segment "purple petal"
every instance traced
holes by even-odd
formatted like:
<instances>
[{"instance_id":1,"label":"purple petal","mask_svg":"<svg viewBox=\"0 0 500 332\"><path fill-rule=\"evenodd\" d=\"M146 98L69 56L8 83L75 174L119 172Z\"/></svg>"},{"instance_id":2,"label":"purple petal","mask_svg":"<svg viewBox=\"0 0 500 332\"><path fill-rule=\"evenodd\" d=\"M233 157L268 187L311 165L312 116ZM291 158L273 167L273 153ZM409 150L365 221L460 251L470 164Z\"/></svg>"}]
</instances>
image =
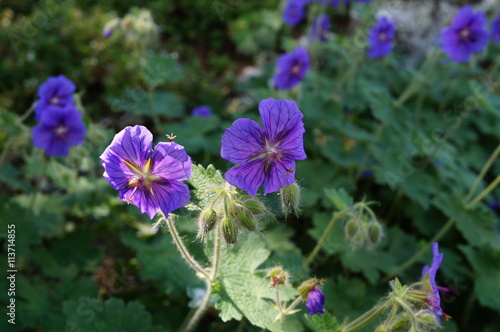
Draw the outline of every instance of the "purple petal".
<instances>
[{"instance_id":1,"label":"purple petal","mask_svg":"<svg viewBox=\"0 0 500 332\"><path fill-rule=\"evenodd\" d=\"M253 160L243 165L234 167L229 170L225 173L225 177L226 181L232 185L240 188L247 191L249 195L256 195L258 189L261 185L264 180L264 169L266 160L263 158L258 158L260 159Z\"/></svg>"},{"instance_id":2,"label":"purple petal","mask_svg":"<svg viewBox=\"0 0 500 332\"><path fill-rule=\"evenodd\" d=\"M462 29L468 26L471 21L471 19L474 15L473 8L470 6L463 6L457 13L454 17L452 21L451 25L453 28Z\"/></svg>"},{"instance_id":3,"label":"purple petal","mask_svg":"<svg viewBox=\"0 0 500 332\"><path fill-rule=\"evenodd\" d=\"M152 200L150 192L138 189L131 187L126 187L120 191L119 199L126 202L130 203L138 207L141 213L147 213L150 219L153 219L157 212L160 208L157 204L157 202Z\"/></svg>"},{"instance_id":4,"label":"purple petal","mask_svg":"<svg viewBox=\"0 0 500 332\"><path fill-rule=\"evenodd\" d=\"M262 128L254 121L250 119L237 119L230 128L227 129L222 137L221 157L235 164L242 164L263 153L265 149L264 136Z\"/></svg>"},{"instance_id":5,"label":"purple petal","mask_svg":"<svg viewBox=\"0 0 500 332\"><path fill-rule=\"evenodd\" d=\"M166 218L169 214L169 213L188 204L190 199L189 187L185 184L174 180L175 181L167 181L155 182L152 188L153 194L147 193L149 196L149 201L153 202L153 206L159 206Z\"/></svg>"},{"instance_id":6,"label":"purple petal","mask_svg":"<svg viewBox=\"0 0 500 332\"><path fill-rule=\"evenodd\" d=\"M284 100L277 101L271 98L260 101L259 109L266 137L272 145L279 144L279 148L282 149L284 154L291 157L296 160L301 160L306 158L303 145L303 134L305 131L304 126L302 121L303 115L298 108L294 101Z\"/></svg>"},{"instance_id":7,"label":"purple petal","mask_svg":"<svg viewBox=\"0 0 500 332\"><path fill-rule=\"evenodd\" d=\"M293 159L282 159L281 163L276 161L270 166L265 174L264 181L264 193L265 195L269 193L277 191L285 186L293 184L295 181L294 175L295 173L295 163ZM293 171L291 173L288 171Z\"/></svg>"},{"instance_id":8,"label":"purple petal","mask_svg":"<svg viewBox=\"0 0 500 332\"><path fill-rule=\"evenodd\" d=\"M324 313L323 309L325 302L325 298L321 290L315 288L309 293L307 299L306 306L309 311L311 316L317 313L323 314Z\"/></svg>"},{"instance_id":9,"label":"purple petal","mask_svg":"<svg viewBox=\"0 0 500 332\"><path fill-rule=\"evenodd\" d=\"M170 180L186 180L190 178L192 166L191 158L187 154L184 149L184 147L174 142L161 142L156 145L152 156L154 163L153 175Z\"/></svg>"},{"instance_id":10,"label":"purple petal","mask_svg":"<svg viewBox=\"0 0 500 332\"><path fill-rule=\"evenodd\" d=\"M115 154L120 158L138 165L144 164L151 154L152 144L152 134L148 129L142 126L137 125L133 127L127 127L114 136L113 140L100 157L104 161L109 158L108 154Z\"/></svg>"}]
</instances>

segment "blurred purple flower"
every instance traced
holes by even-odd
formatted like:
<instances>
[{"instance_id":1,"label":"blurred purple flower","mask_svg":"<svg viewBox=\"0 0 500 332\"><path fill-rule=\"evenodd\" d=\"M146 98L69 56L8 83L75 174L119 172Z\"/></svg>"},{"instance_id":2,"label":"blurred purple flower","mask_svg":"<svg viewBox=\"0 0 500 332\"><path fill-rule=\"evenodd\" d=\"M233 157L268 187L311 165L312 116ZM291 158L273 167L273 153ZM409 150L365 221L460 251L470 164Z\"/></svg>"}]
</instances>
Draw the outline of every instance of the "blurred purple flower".
<instances>
[{"instance_id":1,"label":"blurred purple flower","mask_svg":"<svg viewBox=\"0 0 500 332\"><path fill-rule=\"evenodd\" d=\"M368 40L370 47L368 54L372 59L376 59L387 56L392 51L393 47L393 42L395 35L396 25L386 17L380 17L377 22L370 30Z\"/></svg>"},{"instance_id":2,"label":"blurred purple flower","mask_svg":"<svg viewBox=\"0 0 500 332\"><path fill-rule=\"evenodd\" d=\"M349 2L349 0L331 0L330 4L333 6L337 7L338 6L342 4L343 5L347 5Z\"/></svg>"},{"instance_id":3,"label":"blurred purple flower","mask_svg":"<svg viewBox=\"0 0 500 332\"><path fill-rule=\"evenodd\" d=\"M114 30L108 29L104 29L102 34L104 38L108 38L112 35L113 31Z\"/></svg>"},{"instance_id":4,"label":"blurred purple flower","mask_svg":"<svg viewBox=\"0 0 500 332\"><path fill-rule=\"evenodd\" d=\"M493 41L500 44L500 15L498 15L493 21L492 23L492 27L491 36Z\"/></svg>"},{"instance_id":5,"label":"blurred purple flower","mask_svg":"<svg viewBox=\"0 0 500 332\"><path fill-rule=\"evenodd\" d=\"M212 111L210 107L205 105L201 105L203 106L196 107L192 109L191 115L195 117L200 117L207 118L212 116Z\"/></svg>"},{"instance_id":6,"label":"blurred purple flower","mask_svg":"<svg viewBox=\"0 0 500 332\"><path fill-rule=\"evenodd\" d=\"M32 137L34 146L41 149L45 150L46 154L50 156L64 156L68 155L71 146L81 144L85 138L86 128L82 121L82 116L80 112L72 106L68 106L64 108L55 106L47 106L41 115L41 123L32 128Z\"/></svg>"},{"instance_id":7,"label":"blurred purple flower","mask_svg":"<svg viewBox=\"0 0 500 332\"><path fill-rule=\"evenodd\" d=\"M238 119L225 132L222 138L221 156L228 161L240 165L232 168L226 172L225 177L229 183L246 191L251 195L255 195L260 186L264 183L264 194L274 192L285 186L293 184L295 180L295 160L302 160L306 158L303 145L304 125L302 121L303 116L294 101L284 100L276 100L270 98L261 101L258 106L264 130L252 119Z\"/></svg>"},{"instance_id":8,"label":"blurred purple flower","mask_svg":"<svg viewBox=\"0 0 500 332\"><path fill-rule=\"evenodd\" d=\"M100 157L105 171L103 175L114 188L120 191L119 199L137 206L142 213L147 213L151 220L160 209L166 217L170 212L186 205L189 201L190 197L188 186L180 181L190 179L192 165L191 160L181 145L173 142L159 142L152 151L152 134L148 129L142 126L128 127L116 134L113 140Z\"/></svg>"},{"instance_id":9,"label":"blurred purple flower","mask_svg":"<svg viewBox=\"0 0 500 332\"><path fill-rule=\"evenodd\" d=\"M498 198L494 198L490 204L489 203L489 207L495 212L500 211L500 200Z\"/></svg>"},{"instance_id":10,"label":"blurred purple flower","mask_svg":"<svg viewBox=\"0 0 500 332\"><path fill-rule=\"evenodd\" d=\"M291 26L295 26L302 21L305 16L306 12L306 8L307 2L306 0L289 0L285 6L283 14L283 20L287 25Z\"/></svg>"},{"instance_id":11,"label":"blurred purple flower","mask_svg":"<svg viewBox=\"0 0 500 332\"><path fill-rule=\"evenodd\" d=\"M277 89L290 89L302 81L306 73L310 66L310 59L306 49L297 46L293 52L286 53L280 56L277 62L277 72L274 78L274 82Z\"/></svg>"},{"instance_id":12,"label":"blurred purple flower","mask_svg":"<svg viewBox=\"0 0 500 332\"><path fill-rule=\"evenodd\" d=\"M467 62L473 53L477 53L481 52L488 42L489 34L485 28L486 22L486 18L483 12L479 11L475 14L471 6L463 6L454 17L450 26L444 28L441 33L441 45L442 51L450 57L454 62Z\"/></svg>"},{"instance_id":13,"label":"blurred purple flower","mask_svg":"<svg viewBox=\"0 0 500 332\"><path fill-rule=\"evenodd\" d=\"M323 308L325 303L325 299L324 295L321 290L318 289L314 287L308 295L307 298L306 306L311 316L317 313L324 314Z\"/></svg>"},{"instance_id":14,"label":"blurred purple flower","mask_svg":"<svg viewBox=\"0 0 500 332\"><path fill-rule=\"evenodd\" d=\"M311 28L311 34L310 34L312 38L323 42L326 41L326 34L331 28L329 17L326 13L317 17L316 18Z\"/></svg>"},{"instance_id":15,"label":"blurred purple flower","mask_svg":"<svg viewBox=\"0 0 500 332\"><path fill-rule=\"evenodd\" d=\"M433 258L432 263L430 267L426 265L422 271L422 280L424 284L424 290L430 294L428 298L428 303L433 312L436 317L437 321L440 322L440 318L439 317L444 315L444 314L440 306L440 299L439 288L436 284L436 274L442 262L444 255L441 253L439 253L438 243L434 242L433 245Z\"/></svg>"},{"instance_id":16,"label":"blurred purple flower","mask_svg":"<svg viewBox=\"0 0 500 332\"><path fill-rule=\"evenodd\" d=\"M61 75L54 77L50 77L38 87L38 98L35 109L35 120L40 121L42 113L50 106L57 106L61 107L72 106L74 105L73 94L76 89L74 83L63 75Z\"/></svg>"}]
</instances>

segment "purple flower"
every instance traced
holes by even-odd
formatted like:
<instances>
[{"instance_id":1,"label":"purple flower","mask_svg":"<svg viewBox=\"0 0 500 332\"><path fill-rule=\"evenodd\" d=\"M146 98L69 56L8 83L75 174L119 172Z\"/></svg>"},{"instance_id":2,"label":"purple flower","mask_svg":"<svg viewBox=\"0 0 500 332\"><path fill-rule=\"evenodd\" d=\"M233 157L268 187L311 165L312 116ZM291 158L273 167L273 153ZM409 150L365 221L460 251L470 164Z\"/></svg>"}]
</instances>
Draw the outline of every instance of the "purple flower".
<instances>
[{"instance_id":1,"label":"purple flower","mask_svg":"<svg viewBox=\"0 0 500 332\"><path fill-rule=\"evenodd\" d=\"M468 6L463 6L453 19L450 26L444 28L441 33L441 47L444 53L448 55L454 62L467 62L473 53L477 53L481 52L488 42L489 34L485 28L486 20L484 13L480 12L474 13L472 7Z\"/></svg>"},{"instance_id":2,"label":"purple flower","mask_svg":"<svg viewBox=\"0 0 500 332\"><path fill-rule=\"evenodd\" d=\"M314 22L311 29L311 38L319 40L323 42L326 41L326 32L330 30L331 27L328 15L324 14L317 17Z\"/></svg>"},{"instance_id":3,"label":"purple flower","mask_svg":"<svg viewBox=\"0 0 500 332\"><path fill-rule=\"evenodd\" d=\"M38 93L38 98L35 109L35 119L40 122L41 115L48 106L57 106L61 107L72 106L74 105L73 94L76 88L73 82L63 75L60 75L56 77L50 77L43 83L39 86Z\"/></svg>"},{"instance_id":4,"label":"purple flower","mask_svg":"<svg viewBox=\"0 0 500 332\"><path fill-rule=\"evenodd\" d=\"M490 208L494 211L495 211L495 212L500 210L500 200L498 198L494 198L489 205Z\"/></svg>"},{"instance_id":5,"label":"purple flower","mask_svg":"<svg viewBox=\"0 0 500 332\"><path fill-rule=\"evenodd\" d=\"M212 113L212 111L210 107L205 105L204 105L195 108L194 107L191 113L192 116L197 117L201 117L206 118L211 117Z\"/></svg>"},{"instance_id":6,"label":"purple flower","mask_svg":"<svg viewBox=\"0 0 500 332\"><path fill-rule=\"evenodd\" d=\"M307 299L306 306L309 311L311 316L317 313L324 314L323 308L325 303L325 299L324 295L321 290L315 288L311 290L312 291L308 294Z\"/></svg>"},{"instance_id":7,"label":"purple flower","mask_svg":"<svg viewBox=\"0 0 500 332\"><path fill-rule=\"evenodd\" d=\"M41 123L32 128L32 134L33 144L38 148L45 150L46 154L50 156L64 156L68 155L71 146L81 144L85 138L86 128L82 121L82 116L80 112L72 106L68 106L65 108L54 106L48 106L41 115Z\"/></svg>"},{"instance_id":8,"label":"purple flower","mask_svg":"<svg viewBox=\"0 0 500 332\"><path fill-rule=\"evenodd\" d=\"M290 26L294 26L298 24L305 17L305 13L307 1L303 0L289 0L285 6L283 14L283 20L286 24Z\"/></svg>"},{"instance_id":9,"label":"purple flower","mask_svg":"<svg viewBox=\"0 0 500 332\"><path fill-rule=\"evenodd\" d=\"M368 54L370 58L375 59L387 56L392 51L393 47L393 42L396 28L395 24L386 17L380 17L375 25L370 29L369 34L368 40L370 47Z\"/></svg>"},{"instance_id":10,"label":"purple flower","mask_svg":"<svg viewBox=\"0 0 500 332\"><path fill-rule=\"evenodd\" d=\"M173 142L159 142L152 151L152 134L148 129L142 126L128 127L116 134L113 140L100 157L103 162L104 176L116 190L120 191L119 199L137 206L142 213L147 213L151 220L160 208L167 218L171 211L184 206L189 202L190 196L188 186L180 181L190 179L192 165L191 160L182 146Z\"/></svg>"},{"instance_id":11,"label":"purple flower","mask_svg":"<svg viewBox=\"0 0 500 332\"><path fill-rule=\"evenodd\" d=\"M342 4L345 5L347 5L349 2L349 0L331 0L331 5L336 7Z\"/></svg>"},{"instance_id":12,"label":"purple flower","mask_svg":"<svg viewBox=\"0 0 500 332\"><path fill-rule=\"evenodd\" d=\"M428 298L428 303L433 312L436 317L437 321L440 322L439 317L444 315L444 314L440 306L440 299L439 288L436 284L435 280L437 271L441 265L444 255L438 251L438 243L433 243L433 258L432 263L430 267L426 265L422 271L422 280L424 284L424 290L430 294Z\"/></svg>"},{"instance_id":13,"label":"purple flower","mask_svg":"<svg viewBox=\"0 0 500 332\"><path fill-rule=\"evenodd\" d=\"M278 72L274 77L274 82L277 89L290 89L302 81L306 73L310 66L310 59L306 50L302 47L298 47L292 52L283 54L278 59L276 67Z\"/></svg>"},{"instance_id":14,"label":"purple flower","mask_svg":"<svg viewBox=\"0 0 500 332\"><path fill-rule=\"evenodd\" d=\"M284 100L276 100L270 98L259 102L259 110L264 130L252 119L237 119L231 127L226 130L222 138L221 156L228 161L241 165L231 168L224 176L229 183L246 191L251 195L255 195L260 186L264 183L264 194L274 192L283 187L294 183L295 160L302 160L306 158L303 146L304 125L302 121L303 116L294 101Z\"/></svg>"},{"instance_id":15,"label":"purple flower","mask_svg":"<svg viewBox=\"0 0 500 332\"><path fill-rule=\"evenodd\" d=\"M491 36L494 42L500 44L500 15L496 17L492 23L492 27Z\"/></svg>"},{"instance_id":16,"label":"purple flower","mask_svg":"<svg viewBox=\"0 0 500 332\"><path fill-rule=\"evenodd\" d=\"M104 38L108 38L112 35L113 31L114 30L108 29L104 29L102 34Z\"/></svg>"}]
</instances>

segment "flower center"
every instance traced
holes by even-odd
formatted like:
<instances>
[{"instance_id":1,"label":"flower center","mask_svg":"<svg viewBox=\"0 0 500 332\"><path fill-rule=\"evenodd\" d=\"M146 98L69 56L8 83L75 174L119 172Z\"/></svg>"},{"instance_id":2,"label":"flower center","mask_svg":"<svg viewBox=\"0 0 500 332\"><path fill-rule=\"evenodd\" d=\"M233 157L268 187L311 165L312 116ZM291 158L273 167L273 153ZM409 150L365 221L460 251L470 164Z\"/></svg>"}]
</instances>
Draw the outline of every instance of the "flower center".
<instances>
[{"instance_id":1,"label":"flower center","mask_svg":"<svg viewBox=\"0 0 500 332\"><path fill-rule=\"evenodd\" d=\"M294 75L298 75L300 73L301 67L299 64L295 64L292 68L292 72Z\"/></svg>"},{"instance_id":2,"label":"flower center","mask_svg":"<svg viewBox=\"0 0 500 332\"><path fill-rule=\"evenodd\" d=\"M68 129L67 127L60 125L62 126L58 126L55 130L55 134L59 137L65 139L69 138L68 137L67 135Z\"/></svg>"},{"instance_id":3,"label":"flower center","mask_svg":"<svg viewBox=\"0 0 500 332\"><path fill-rule=\"evenodd\" d=\"M462 40L468 40L471 34L469 29L467 28L465 28L460 31L460 36Z\"/></svg>"},{"instance_id":4,"label":"flower center","mask_svg":"<svg viewBox=\"0 0 500 332\"><path fill-rule=\"evenodd\" d=\"M281 159L284 156L279 148L278 149L279 143L272 146L270 142L266 140L266 151L265 153L267 160L265 167L266 172L267 171L272 162L275 161L282 165L285 169L287 174L289 173L293 173L295 171L292 169L290 169L285 166Z\"/></svg>"},{"instance_id":5,"label":"flower center","mask_svg":"<svg viewBox=\"0 0 500 332\"><path fill-rule=\"evenodd\" d=\"M381 41L385 41L387 39L387 35L384 33L380 33L379 36L379 40Z\"/></svg>"},{"instance_id":6,"label":"flower center","mask_svg":"<svg viewBox=\"0 0 500 332\"><path fill-rule=\"evenodd\" d=\"M50 103L53 105L59 105L59 98L55 97L53 97L52 99L51 97Z\"/></svg>"},{"instance_id":7,"label":"flower center","mask_svg":"<svg viewBox=\"0 0 500 332\"><path fill-rule=\"evenodd\" d=\"M140 166L126 160L122 160L127 166L134 174L129 179L128 186L134 188L131 196L126 198L126 201L131 202L137 189L145 191L149 191L153 195L154 195L152 186L154 182L160 178L154 175L153 174L153 169L152 160L153 159L149 158L144 165Z\"/></svg>"}]
</instances>

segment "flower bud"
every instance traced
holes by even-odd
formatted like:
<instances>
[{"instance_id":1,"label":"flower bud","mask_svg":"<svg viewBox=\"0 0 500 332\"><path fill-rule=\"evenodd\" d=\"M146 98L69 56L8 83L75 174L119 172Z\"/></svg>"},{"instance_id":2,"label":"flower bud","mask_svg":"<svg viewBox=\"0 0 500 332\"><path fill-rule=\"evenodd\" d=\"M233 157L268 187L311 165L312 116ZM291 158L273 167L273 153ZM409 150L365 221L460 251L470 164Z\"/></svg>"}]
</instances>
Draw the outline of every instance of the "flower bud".
<instances>
[{"instance_id":1,"label":"flower bud","mask_svg":"<svg viewBox=\"0 0 500 332\"><path fill-rule=\"evenodd\" d=\"M282 208L285 215L291 212L295 213L297 215L299 211L300 195L300 186L296 183L291 184L280 189L281 201Z\"/></svg>"},{"instance_id":2,"label":"flower bud","mask_svg":"<svg viewBox=\"0 0 500 332\"><path fill-rule=\"evenodd\" d=\"M217 213L212 208L208 208L203 210L200 214L198 221L198 236L203 236L209 233L214 227L217 221Z\"/></svg>"},{"instance_id":3,"label":"flower bud","mask_svg":"<svg viewBox=\"0 0 500 332\"><path fill-rule=\"evenodd\" d=\"M256 229L256 223L253 217L243 211L238 211L237 217L240 224L245 228L250 231L255 231Z\"/></svg>"},{"instance_id":4,"label":"flower bud","mask_svg":"<svg viewBox=\"0 0 500 332\"><path fill-rule=\"evenodd\" d=\"M324 281L325 280L319 280L315 278L311 279L309 279L305 281L298 287L298 291L301 296L303 299L307 299L307 297L312 290L316 288L316 286Z\"/></svg>"},{"instance_id":5,"label":"flower bud","mask_svg":"<svg viewBox=\"0 0 500 332\"><path fill-rule=\"evenodd\" d=\"M425 326L429 328L435 328L439 326L440 325L436 318L435 314L427 310L423 310L418 313L417 312L416 318L418 322Z\"/></svg>"},{"instance_id":6,"label":"flower bud","mask_svg":"<svg viewBox=\"0 0 500 332\"><path fill-rule=\"evenodd\" d=\"M271 286L269 287L273 288L277 286L278 285L283 285L287 283L290 277L288 272L284 270L281 266L275 266L268 269L268 274L266 274L270 277L271 281Z\"/></svg>"},{"instance_id":7,"label":"flower bud","mask_svg":"<svg viewBox=\"0 0 500 332\"><path fill-rule=\"evenodd\" d=\"M238 228L236 224L230 218L226 217L224 217L221 222L222 233L225 240L227 244L233 244L237 242L238 232Z\"/></svg>"},{"instance_id":8,"label":"flower bud","mask_svg":"<svg viewBox=\"0 0 500 332\"><path fill-rule=\"evenodd\" d=\"M259 215L267 211L263 203L257 200L253 199L250 199L243 202L244 207L251 213L255 215Z\"/></svg>"},{"instance_id":9,"label":"flower bud","mask_svg":"<svg viewBox=\"0 0 500 332\"><path fill-rule=\"evenodd\" d=\"M368 239L371 245L375 245L379 243L381 239L383 234L381 225L376 221L372 221L368 226Z\"/></svg>"},{"instance_id":10,"label":"flower bud","mask_svg":"<svg viewBox=\"0 0 500 332\"><path fill-rule=\"evenodd\" d=\"M358 232L359 228L359 224L357 219L350 219L345 225L345 230L344 228L346 238L348 238L349 239L354 237Z\"/></svg>"},{"instance_id":11,"label":"flower bud","mask_svg":"<svg viewBox=\"0 0 500 332\"><path fill-rule=\"evenodd\" d=\"M387 326L383 325L381 325L377 327L374 331L375 332L390 332L390 330Z\"/></svg>"}]
</instances>

